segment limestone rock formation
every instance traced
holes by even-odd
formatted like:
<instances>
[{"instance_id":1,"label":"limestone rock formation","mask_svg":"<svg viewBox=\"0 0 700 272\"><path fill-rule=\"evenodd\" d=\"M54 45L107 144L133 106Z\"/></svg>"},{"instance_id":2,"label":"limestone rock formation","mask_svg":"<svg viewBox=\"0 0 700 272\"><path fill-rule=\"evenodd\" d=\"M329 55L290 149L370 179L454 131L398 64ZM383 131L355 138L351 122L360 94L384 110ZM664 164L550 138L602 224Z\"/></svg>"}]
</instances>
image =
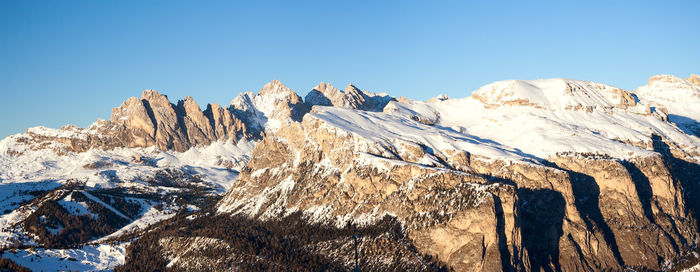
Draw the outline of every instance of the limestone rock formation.
<instances>
[{"instance_id":1,"label":"limestone rock formation","mask_svg":"<svg viewBox=\"0 0 700 272\"><path fill-rule=\"evenodd\" d=\"M215 208L218 214L198 213L200 225L208 215L220 222L244 218L264 227L269 220L303 221L316 229L331 225L344 236L299 243L295 249L350 268L354 233L349 229L367 227L390 217L392 228L375 232L364 251L382 249L371 262L389 271L390 248L397 246L402 265L417 266L432 258L458 271L578 271L665 270L680 256L692 255L700 245L699 226L700 207L698 177L700 173L700 88L695 75L685 80L672 76L652 76L648 84L630 92L600 83L563 79L501 81L486 85L465 98L440 97L423 102L362 91L350 84L344 91L322 82L303 99L277 80L265 84L257 94L246 92L236 97L227 108L209 103L204 111L190 96L176 103L155 91L145 90L140 98L132 97L113 110L110 120L99 120L86 129L70 125L57 129L38 127L0 141L0 178L4 181L60 180L75 176L110 176L100 180L107 188L120 182L114 175L134 178L166 166L171 158L189 175L186 164L201 160L211 167L191 175L219 181L217 192L228 191ZM219 261L205 254L225 251L238 244L235 237L181 237L174 234L188 232L189 217L183 217L177 230L170 229L170 236L158 237L154 231L150 246L165 248L159 252L177 268L198 270L231 268L230 262L245 260L253 262L260 256L233 254ZM73 158L81 158L80 166L55 166ZM17 168L31 164L34 174ZM162 184L178 177L164 176ZM157 153L161 161L148 157ZM129 148L152 147L162 150Z\"/></svg>"},{"instance_id":2,"label":"limestone rock formation","mask_svg":"<svg viewBox=\"0 0 700 272\"><path fill-rule=\"evenodd\" d=\"M700 75L695 74L691 74L686 80L691 83L697 86L700 86Z\"/></svg>"},{"instance_id":3,"label":"limestone rock formation","mask_svg":"<svg viewBox=\"0 0 700 272\"><path fill-rule=\"evenodd\" d=\"M115 125L127 128L132 133L127 140L129 144L128 147L148 146L155 144L155 137L156 125L149 112L142 100L136 97L132 97L123 102L119 108L113 108L110 121Z\"/></svg>"},{"instance_id":4,"label":"limestone rock formation","mask_svg":"<svg viewBox=\"0 0 700 272\"><path fill-rule=\"evenodd\" d=\"M229 111L216 104L208 104L207 109L203 112L195 101L189 96L179 101L177 105L172 104L166 96L152 90L145 90L142 95L141 99L134 97L129 98L118 107L113 109L110 121L99 120L86 129L79 128L75 126L67 126L57 130L41 127L28 129L25 138L27 143L32 143L35 149L40 149L44 147L53 147L59 154L67 152L83 152L92 148L111 149L119 147L125 147L129 148L154 146L162 150L172 150L183 152L194 146L206 146L217 141L229 141L236 142L241 139L251 137L243 121ZM54 142L65 144L61 146L51 145Z\"/></svg>"},{"instance_id":5,"label":"limestone rock formation","mask_svg":"<svg viewBox=\"0 0 700 272\"><path fill-rule=\"evenodd\" d=\"M211 143L211 139L217 139L213 129L212 122L213 120L208 119L201 110L198 104L190 97L186 96L184 101L180 100L178 103L177 108L180 118L179 122L186 133L189 142L193 145L208 145Z\"/></svg>"},{"instance_id":6,"label":"limestone rock formation","mask_svg":"<svg viewBox=\"0 0 700 272\"><path fill-rule=\"evenodd\" d=\"M245 126L241 120L233 116L231 112L223 108L219 105L215 103L208 104L204 114L208 119L212 127L215 139L225 138L232 139L239 139L242 135L246 135L248 134Z\"/></svg>"},{"instance_id":7,"label":"limestone rock formation","mask_svg":"<svg viewBox=\"0 0 700 272\"><path fill-rule=\"evenodd\" d=\"M362 91L352 84L349 84L344 91L339 90L330 84L322 82L309 92L305 98L306 105L310 108L315 105L324 106L332 106L370 111L382 111L387 104L395 99L386 94L378 94Z\"/></svg>"},{"instance_id":8,"label":"limestone rock formation","mask_svg":"<svg viewBox=\"0 0 700 272\"><path fill-rule=\"evenodd\" d=\"M688 196L700 191L691 183L692 178L677 176L670 160L684 161L688 168L681 171L700 174L697 162L678 159L659 146L653 155L623 159L585 154L561 154L543 162L531 161L501 146L482 143L473 146L444 144L455 136L445 131L440 137L435 128L406 118L378 127L365 127L356 120L367 119L372 123L389 118L385 113L380 116L349 110L326 108L313 110L300 124L294 124L264 138L254 151L250 161L218 208L220 213L244 214L257 218L275 218L300 210L308 221L342 225L348 222L369 222L386 214L396 216L405 226L404 230L421 252L434 255L457 271L544 270L578 271L601 270L619 270L632 267L658 270L663 267L665 261L689 250L699 241L693 199ZM408 126L432 136L429 141L413 137ZM654 135L654 145L666 145L660 137ZM340 125L348 121L363 127ZM342 116L343 121L333 120L334 116ZM407 126L395 128L400 122Z\"/></svg>"},{"instance_id":9,"label":"limestone rock formation","mask_svg":"<svg viewBox=\"0 0 700 272\"><path fill-rule=\"evenodd\" d=\"M369 222L388 214L394 216L404 225L404 230L420 252L435 256L457 271L538 271L542 270L571 271L642 269L662 270L666 263L698 246L698 203L692 195L700 193L696 177L700 172L700 141L678 129L674 124L649 112L649 101L643 96L601 84L566 80L508 82L498 88L485 87L473 98L435 100L427 103L407 100L390 102L381 114L342 107L316 106L303 120L267 136L259 143L232 188L217 206L220 214L241 214L264 220L302 211L307 221L338 225ZM536 134L532 139L520 130Z\"/></svg>"},{"instance_id":10,"label":"limestone rock formation","mask_svg":"<svg viewBox=\"0 0 700 272\"><path fill-rule=\"evenodd\" d=\"M114 126L124 131L128 137L125 142L129 143L129 147L145 147L153 145L162 150L174 150L182 152L193 146L208 145L215 141L222 140L236 141L241 137L247 137L246 129L241 121L229 112L224 110L218 105L207 105L207 109L204 113L199 106L189 95L183 100L178 101L177 105L172 104L167 97L153 90L144 91L140 100L132 97L119 107L114 109L111 120Z\"/></svg>"},{"instance_id":11,"label":"limestone rock formation","mask_svg":"<svg viewBox=\"0 0 700 272\"><path fill-rule=\"evenodd\" d=\"M173 149L181 152L187 150L190 144L187 138L184 125L176 112L175 106L171 103L167 97L153 90L147 90L143 92L141 99L151 114L154 123L156 127L155 135L156 145L159 149L166 150Z\"/></svg>"}]
</instances>

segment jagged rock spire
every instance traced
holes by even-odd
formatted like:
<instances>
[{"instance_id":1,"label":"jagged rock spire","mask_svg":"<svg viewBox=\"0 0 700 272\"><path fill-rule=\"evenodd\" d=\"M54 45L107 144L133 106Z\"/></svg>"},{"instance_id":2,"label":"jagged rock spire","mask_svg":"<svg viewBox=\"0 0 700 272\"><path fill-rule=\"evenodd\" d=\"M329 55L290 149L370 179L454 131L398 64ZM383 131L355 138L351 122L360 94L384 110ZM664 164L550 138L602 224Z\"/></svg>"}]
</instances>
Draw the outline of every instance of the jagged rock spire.
<instances>
[{"instance_id":1,"label":"jagged rock spire","mask_svg":"<svg viewBox=\"0 0 700 272\"><path fill-rule=\"evenodd\" d=\"M332 106L370 111L381 111L387 103L394 98L387 95L381 95L368 92L362 91L353 84L349 84L344 91L342 91L327 83L321 82L305 96L305 104L310 108L315 105L324 106Z\"/></svg>"},{"instance_id":2,"label":"jagged rock spire","mask_svg":"<svg viewBox=\"0 0 700 272\"><path fill-rule=\"evenodd\" d=\"M247 135L245 127L241 121L236 118L228 111L217 105L209 105L204 113L193 98L188 96L183 100L178 101L177 105L172 104L167 97L153 90L145 90L142 94L141 99L134 97L128 98L120 107L112 109L111 123L121 130L117 136L129 147L145 147L154 145L160 149L167 150L185 151L193 146L210 144L215 141L223 139L228 139L235 141L241 136Z\"/></svg>"}]
</instances>

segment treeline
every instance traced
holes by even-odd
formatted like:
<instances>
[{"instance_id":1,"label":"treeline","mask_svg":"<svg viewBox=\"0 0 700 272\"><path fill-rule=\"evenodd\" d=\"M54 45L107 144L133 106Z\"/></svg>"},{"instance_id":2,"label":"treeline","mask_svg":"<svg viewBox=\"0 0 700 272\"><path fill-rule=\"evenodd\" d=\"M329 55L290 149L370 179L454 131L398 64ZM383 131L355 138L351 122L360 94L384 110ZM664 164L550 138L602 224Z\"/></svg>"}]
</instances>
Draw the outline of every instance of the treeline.
<instances>
[{"instance_id":1,"label":"treeline","mask_svg":"<svg viewBox=\"0 0 700 272\"><path fill-rule=\"evenodd\" d=\"M241 216L213 215L201 216L194 219L187 219L182 215L157 225L127 248L126 264L116 267L114 271L157 271L176 270L180 268L166 268L167 261L162 252L160 242L162 238L173 237L204 237L218 239L226 243L227 247L208 246L196 252L195 257L219 261L211 264L210 270L227 269L246 271L342 271L354 270L354 262L346 263L338 261L339 259L354 260L355 256L352 246L361 232L363 241L371 242L373 247L365 247L360 254L361 270L412 271L438 271L447 270L445 266L432 257L419 254L412 245L405 245L408 240L403 236L400 225L394 218L388 216L373 225L359 228L349 226L339 228L318 224L309 224L298 213L276 220L264 221L256 220ZM371 253L376 254L384 254L390 263L367 263L362 255ZM329 257L329 251L342 254L345 258ZM190 270L202 268L191 267ZM208 213L203 211L196 214Z\"/></svg>"},{"instance_id":2,"label":"treeline","mask_svg":"<svg viewBox=\"0 0 700 272\"><path fill-rule=\"evenodd\" d=\"M20 265L9 259L4 258L0 257L0 272L6 272L4 271L13 272L31 272L31 270L25 267Z\"/></svg>"},{"instance_id":3,"label":"treeline","mask_svg":"<svg viewBox=\"0 0 700 272\"><path fill-rule=\"evenodd\" d=\"M53 190L37 193L38 197L29 201L38 207L22 224L25 230L38 236L40 245L51 248L69 248L112 233L129 223L129 219L120 216L108 208L86 197L81 191L86 190L82 182L78 180L69 180L67 183ZM143 205L139 199L153 203L161 203L155 207L161 207L165 203L172 203L182 207L191 204L198 206L205 206L219 199L210 197L210 189L200 185L201 181L198 176L176 169L166 169L158 172L151 182L156 183L166 183L173 186L181 186L181 190L171 194L164 195L153 192L132 191L125 188L113 188L93 190L89 192L105 203L132 219L140 217L143 211ZM72 194L73 201L87 203L89 211L96 216L75 214L75 211L69 211L57 202L67 194Z\"/></svg>"},{"instance_id":4,"label":"treeline","mask_svg":"<svg viewBox=\"0 0 700 272\"><path fill-rule=\"evenodd\" d=\"M96 191L93 195L114 208L131 218L137 218L141 213L143 209L142 205L137 201L131 200L121 196L115 196L103 193Z\"/></svg>"},{"instance_id":5,"label":"treeline","mask_svg":"<svg viewBox=\"0 0 700 272\"><path fill-rule=\"evenodd\" d=\"M119 216L107 208L89 199L79 192L72 192L73 198L77 201L88 203L88 209L93 213L97 215L97 219L90 215L80 215L74 214L67 210L55 200L45 200L24 222L24 229L39 237L39 243L48 248L70 248L93 239L99 237L112 233L121 227L129 223L129 220ZM51 233L50 229L59 230L55 233Z\"/></svg>"}]
</instances>

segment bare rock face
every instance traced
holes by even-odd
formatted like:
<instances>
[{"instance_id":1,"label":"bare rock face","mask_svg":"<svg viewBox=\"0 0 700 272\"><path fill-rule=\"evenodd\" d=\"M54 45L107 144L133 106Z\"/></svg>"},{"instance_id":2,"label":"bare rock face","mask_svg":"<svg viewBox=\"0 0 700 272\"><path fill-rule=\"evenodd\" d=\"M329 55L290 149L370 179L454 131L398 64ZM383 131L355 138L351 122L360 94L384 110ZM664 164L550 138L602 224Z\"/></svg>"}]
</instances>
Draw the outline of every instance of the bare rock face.
<instances>
[{"instance_id":1,"label":"bare rock face","mask_svg":"<svg viewBox=\"0 0 700 272\"><path fill-rule=\"evenodd\" d=\"M686 80L691 83L697 86L700 86L700 75L695 74L691 74Z\"/></svg>"},{"instance_id":2,"label":"bare rock face","mask_svg":"<svg viewBox=\"0 0 700 272\"><path fill-rule=\"evenodd\" d=\"M327 116L341 116L338 109L327 115L315 111L305 116L303 122L293 124L265 137L252 154L250 161L218 206L219 213L243 214L262 219L279 217L291 212L302 211L307 221L337 224L370 222L387 214L394 216L403 224L406 234L421 253L435 256L457 271L587 271L622 270L626 268L661 270L665 261L686 252L698 243L695 201L690 196L699 191L691 176L700 174L698 163L674 157L668 148L655 147L656 155L623 160L584 154L559 155L544 162L535 162L490 158L459 146L442 146L398 137L386 142L376 134L355 128L352 123L332 122ZM406 119L398 121L431 134L430 126ZM346 120L356 120L351 111L347 111ZM665 142L657 137L654 144L663 146ZM375 118L387 119L386 114ZM368 112L363 118L372 118Z\"/></svg>"},{"instance_id":3,"label":"bare rock face","mask_svg":"<svg viewBox=\"0 0 700 272\"><path fill-rule=\"evenodd\" d=\"M213 106L209 105L207 111L203 112L197 103L189 96L179 101L177 105L172 104L166 96L152 90L144 91L140 100L134 97L130 98L118 108L113 109L112 121L113 125L124 131L127 136L124 142L128 143L129 147L145 147L153 145L163 150L185 151L193 146L202 145L208 145L220 139L237 141L238 136L246 136L245 129L241 122L228 112L217 105Z\"/></svg>"},{"instance_id":4,"label":"bare rock face","mask_svg":"<svg viewBox=\"0 0 700 272\"><path fill-rule=\"evenodd\" d=\"M306 105L310 108L315 105L324 106L333 106L352 109L381 112L388 103L396 99L385 94L378 94L362 91L352 84L349 84L344 91L339 90L330 84L322 82L309 92L305 98Z\"/></svg>"},{"instance_id":5,"label":"bare rock face","mask_svg":"<svg viewBox=\"0 0 700 272\"><path fill-rule=\"evenodd\" d=\"M209 104L204 112L191 97L187 97L176 105L172 104L166 96L152 90L147 90L142 93L142 98L132 97L128 99L118 107L113 109L110 121L99 120L86 129L79 128L75 126L66 126L58 130L40 127L28 129L23 141L31 144L33 149L51 148L60 154L67 152L83 152L93 148L112 149L118 147L144 147L155 146L162 150L172 150L183 152L194 146L204 146L220 140L237 142L240 138L251 138L244 123L229 111L216 104ZM59 146L52 145L52 141L63 144Z\"/></svg>"},{"instance_id":6,"label":"bare rock face","mask_svg":"<svg viewBox=\"0 0 700 272\"><path fill-rule=\"evenodd\" d=\"M179 101L177 107L180 117L180 123L183 125L189 141L192 145L208 145L211 143L211 139L216 139L216 136L214 132L213 127L210 121L201 110L198 104L190 97L186 96L184 101L182 100Z\"/></svg>"},{"instance_id":7,"label":"bare rock face","mask_svg":"<svg viewBox=\"0 0 700 272\"><path fill-rule=\"evenodd\" d=\"M127 142L129 143L129 147L141 147L153 145L155 144L155 132L156 130L155 123L152 119L143 101L136 97L132 97L123 102L121 106L113 109L110 121L117 126L122 127L131 132L128 136Z\"/></svg>"},{"instance_id":8,"label":"bare rock face","mask_svg":"<svg viewBox=\"0 0 700 272\"><path fill-rule=\"evenodd\" d=\"M204 112L212 127L215 138L219 139L224 138L232 139L234 142L241 137L249 137L245 126L241 120L232 115L230 111L223 109L219 104L214 103L207 105L207 108Z\"/></svg>"},{"instance_id":9,"label":"bare rock face","mask_svg":"<svg viewBox=\"0 0 700 272\"><path fill-rule=\"evenodd\" d=\"M178 102L177 106L171 103L167 97L152 90L147 90L143 92L141 101L143 110L133 98L128 99L138 106L132 106L139 110L133 114L129 108L123 109L125 105L112 111L122 114L117 116L113 115L112 120L122 120L127 131L140 131L149 132L154 141L155 146L163 150L185 151L193 146L207 145L219 140L230 140L235 142L241 137L247 137L245 125L228 111L217 105L207 105L207 109L204 113L197 103L189 96ZM139 146L145 147L151 145L147 135L135 134L131 138L135 139ZM142 123L148 124L143 115L144 109L154 130L145 130L149 128Z\"/></svg>"},{"instance_id":10,"label":"bare rock face","mask_svg":"<svg viewBox=\"0 0 700 272\"><path fill-rule=\"evenodd\" d=\"M123 102L121 106L112 110L111 122L115 124L124 125L132 129L140 129L151 135L155 134L155 128L150 116L143 102L136 97L132 97Z\"/></svg>"},{"instance_id":11,"label":"bare rock face","mask_svg":"<svg viewBox=\"0 0 700 272\"><path fill-rule=\"evenodd\" d=\"M242 138L262 137L268 131L274 131L282 127L301 120L308 111L300 96L276 80L265 85L258 94L244 93L235 98L228 110L217 104L208 104L203 112L193 98L188 96L174 104L167 97L153 90L145 90L140 98L132 97L123 102L119 107L113 109L110 121L97 121L89 128L68 127L57 130L40 127L28 130L24 142L31 143L34 149L53 148L60 154L67 152L84 152L91 148L111 149L118 147L144 147L155 146L159 149L183 152L194 146L205 146L220 140L236 142ZM56 142L63 144L60 148L50 144Z\"/></svg>"},{"instance_id":12,"label":"bare rock face","mask_svg":"<svg viewBox=\"0 0 700 272\"><path fill-rule=\"evenodd\" d=\"M322 82L304 100L277 80L266 84L257 94L247 92L236 97L228 108L209 103L204 111L190 96L173 104L167 97L149 89L140 98L132 97L113 110L109 121L99 120L86 129L68 125L59 129L33 128L11 138L24 149L5 149L9 159L31 150L54 149L57 154L86 151L91 148L148 147L179 151L216 142L254 138L256 146L228 193L217 205L218 216L239 215L265 220L293 215L312 224L350 229L349 225L369 226L389 216L401 235L401 243L383 244L381 256L393 256L386 248L412 246L404 251L407 265L423 261L412 257L414 252L433 256L457 271L582 271L663 270L668 261L697 249L699 241L700 171L697 124L700 89L696 75L686 80L670 76L656 76L633 93L602 84L562 79L499 82L483 87L464 100L441 97L426 103L361 91L352 84L342 91ZM227 244L218 238L173 236L156 240L176 267L195 270L228 268L239 259L234 255L223 261L202 256ZM332 246L304 249L348 265L350 237L321 241ZM343 254L323 252L330 247ZM562 149L546 149L547 144Z\"/></svg>"},{"instance_id":13,"label":"bare rock face","mask_svg":"<svg viewBox=\"0 0 700 272\"><path fill-rule=\"evenodd\" d=\"M166 150L170 150L171 149L182 152L187 150L190 144L186 133L182 128L185 126L180 121L174 105L168 100L167 96L159 94L158 92L151 90L145 90L142 95L142 100L146 106L147 110L152 113L153 118L156 125L156 132L155 137L156 141L156 145L159 149Z\"/></svg>"}]
</instances>

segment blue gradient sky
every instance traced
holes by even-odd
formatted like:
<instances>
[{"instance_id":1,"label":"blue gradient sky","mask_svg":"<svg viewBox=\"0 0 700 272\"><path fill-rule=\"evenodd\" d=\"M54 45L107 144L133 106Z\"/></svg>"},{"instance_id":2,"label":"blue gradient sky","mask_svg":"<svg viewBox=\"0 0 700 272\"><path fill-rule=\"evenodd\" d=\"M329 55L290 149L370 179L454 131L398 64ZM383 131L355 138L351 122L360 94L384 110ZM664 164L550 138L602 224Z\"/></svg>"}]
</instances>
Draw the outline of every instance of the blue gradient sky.
<instances>
[{"instance_id":1,"label":"blue gradient sky","mask_svg":"<svg viewBox=\"0 0 700 272\"><path fill-rule=\"evenodd\" d=\"M462 1L246 1L239 2L155 1L0 1L0 137L24 131L27 127L41 125L56 127L70 123L85 127L98 118L108 119L111 109L130 96L139 96L143 89L155 89L168 95L172 102L189 94L203 107L210 102L226 105L241 91L257 91L266 82L277 78L303 96L321 80L342 88L351 82L363 89L423 100L444 93L454 97L464 97L480 86L497 80L560 77L598 81L631 90L645 83L650 75L671 74L683 77L700 72L700 1L600 1L564 1L550 2L528 1L489 1L485 4Z\"/></svg>"}]
</instances>

